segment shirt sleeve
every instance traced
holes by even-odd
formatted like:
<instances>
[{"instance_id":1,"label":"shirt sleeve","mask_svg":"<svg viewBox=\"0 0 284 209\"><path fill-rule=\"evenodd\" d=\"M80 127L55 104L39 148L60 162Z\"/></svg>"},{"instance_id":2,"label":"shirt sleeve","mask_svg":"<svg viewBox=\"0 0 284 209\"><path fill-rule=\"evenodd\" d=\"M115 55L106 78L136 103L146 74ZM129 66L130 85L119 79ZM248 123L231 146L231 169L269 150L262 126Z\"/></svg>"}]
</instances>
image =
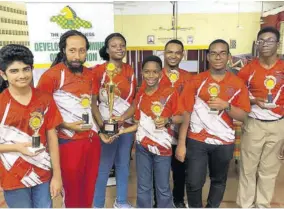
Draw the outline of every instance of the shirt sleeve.
<instances>
[{"instance_id":1,"label":"shirt sleeve","mask_svg":"<svg viewBox=\"0 0 284 209\"><path fill-rule=\"evenodd\" d=\"M182 92L179 99L179 104L180 106L184 111L191 112L193 111L193 107L195 102L195 98L196 92L195 83L193 79L191 82L188 82L186 83Z\"/></svg>"},{"instance_id":2,"label":"shirt sleeve","mask_svg":"<svg viewBox=\"0 0 284 209\"><path fill-rule=\"evenodd\" d=\"M245 66L238 72L237 76L246 84L244 85L247 85L250 74L250 64L249 64Z\"/></svg>"},{"instance_id":3,"label":"shirt sleeve","mask_svg":"<svg viewBox=\"0 0 284 209\"><path fill-rule=\"evenodd\" d=\"M94 76L92 82L92 91L93 95L99 95L99 91L100 87L98 83L96 77L95 79L95 75L92 76Z\"/></svg>"},{"instance_id":4,"label":"shirt sleeve","mask_svg":"<svg viewBox=\"0 0 284 209\"><path fill-rule=\"evenodd\" d=\"M246 86L244 85L242 85L240 93L235 97L231 103L232 105L241 109L245 111L245 112L249 112L251 111L251 107L250 102L248 90Z\"/></svg>"},{"instance_id":5,"label":"shirt sleeve","mask_svg":"<svg viewBox=\"0 0 284 209\"><path fill-rule=\"evenodd\" d=\"M92 87L93 95L98 95L99 93L100 86L99 81L99 72L98 74L99 67L97 64L92 70L92 74L93 78L92 80L93 84L92 82Z\"/></svg>"},{"instance_id":6,"label":"shirt sleeve","mask_svg":"<svg viewBox=\"0 0 284 209\"><path fill-rule=\"evenodd\" d=\"M37 89L42 90L40 91L46 92L50 94L53 94L56 90L58 87L58 80L53 78L53 77L45 73L40 77L39 83L38 81Z\"/></svg>"},{"instance_id":7,"label":"shirt sleeve","mask_svg":"<svg viewBox=\"0 0 284 209\"><path fill-rule=\"evenodd\" d=\"M131 103L132 103L133 100L135 96L137 84L137 82L134 72L133 73L131 76L132 77L133 75L133 81L131 77L130 79L132 80L130 86L131 84L132 91L130 97L128 98L128 102Z\"/></svg>"},{"instance_id":8,"label":"shirt sleeve","mask_svg":"<svg viewBox=\"0 0 284 209\"><path fill-rule=\"evenodd\" d=\"M166 117L170 117L174 115L178 115L182 114L183 110L182 110L180 105L179 104L179 96L177 90L175 90L172 94L169 100L166 105L162 114L162 116Z\"/></svg>"},{"instance_id":9,"label":"shirt sleeve","mask_svg":"<svg viewBox=\"0 0 284 209\"><path fill-rule=\"evenodd\" d=\"M133 100L135 107L134 119L136 120L140 120L140 110L138 108L138 104L140 101L141 95L142 97L142 93L140 90L136 95L135 99Z\"/></svg>"},{"instance_id":10,"label":"shirt sleeve","mask_svg":"<svg viewBox=\"0 0 284 209\"><path fill-rule=\"evenodd\" d=\"M45 120L47 121L46 125L46 129L49 130L56 128L56 127L62 123L63 123L63 119L60 112L59 111L55 102L53 98L51 98L47 113L46 112Z\"/></svg>"}]
</instances>

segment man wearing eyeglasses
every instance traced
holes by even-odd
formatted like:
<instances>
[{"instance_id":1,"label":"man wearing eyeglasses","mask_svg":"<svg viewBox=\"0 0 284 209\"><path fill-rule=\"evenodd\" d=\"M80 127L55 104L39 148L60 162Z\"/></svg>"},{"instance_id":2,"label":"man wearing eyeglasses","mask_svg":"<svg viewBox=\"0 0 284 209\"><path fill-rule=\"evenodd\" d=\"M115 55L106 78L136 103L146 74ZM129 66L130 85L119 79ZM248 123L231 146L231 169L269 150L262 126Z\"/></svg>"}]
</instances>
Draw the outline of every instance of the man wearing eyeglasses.
<instances>
[{"instance_id":1,"label":"man wearing eyeglasses","mask_svg":"<svg viewBox=\"0 0 284 209\"><path fill-rule=\"evenodd\" d=\"M243 134L241 140L241 158L239 184L237 199L237 204L241 207L247 208L250 207L264 208L269 207L274 193L275 181L281 166L281 160L283 160L283 152L281 148L284 138L284 121L283 117L284 113L284 62L278 58L277 51L279 43L280 34L278 30L272 27L267 27L260 30L257 36L257 45L259 53L259 58L254 60L243 68L238 75L246 84L248 87L252 108L248 118L243 127Z\"/></svg>"},{"instance_id":2,"label":"man wearing eyeglasses","mask_svg":"<svg viewBox=\"0 0 284 209\"><path fill-rule=\"evenodd\" d=\"M183 146L185 147L185 140L187 136L186 158L187 159L186 168L186 185L188 204L189 208L202 208L202 189L206 180L207 166L209 169L211 184L206 207L213 208L219 207L222 201L226 186L227 176L230 162L233 156L235 136L233 125L233 119L241 121L244 121L250 111L250 104L248 95L248 91L241 79L226 70L226 65L230 57L229 46L227 42L218 38L210 44L207 59L209 63L209 70L199 74L193 77L190 82L186 84L180 98L182 104L189 115L185 120L189 123L181 125L179 137L179 144L184 141ZM176 156L181 156L181 149L176 149ZM187 135L182 133L187 129L190 121L190 128Z\"/></svg>"}]
</instances>

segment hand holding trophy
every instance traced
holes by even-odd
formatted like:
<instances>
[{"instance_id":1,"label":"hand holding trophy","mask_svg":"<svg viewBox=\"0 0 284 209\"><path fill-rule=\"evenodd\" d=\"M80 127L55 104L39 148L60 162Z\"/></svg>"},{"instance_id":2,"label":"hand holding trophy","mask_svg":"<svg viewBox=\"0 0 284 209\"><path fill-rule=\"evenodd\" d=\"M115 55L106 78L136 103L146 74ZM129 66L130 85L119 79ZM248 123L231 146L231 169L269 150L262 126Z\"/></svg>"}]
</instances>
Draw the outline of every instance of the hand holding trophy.
<instances>
[{"instance_id":1,"label":"hand holding trophy","mask_svg":"<svg viewBox=\"0 0 284 209\"><path fill-rule=\"evenodd\" d=\"M33 112L32 114L31 112L31 117L29 121L29 125L30 127L34 132L34 134L32 136L32 147L28 147L29 151L33 153L38 153L44 150L45 150L45 148L40 142L40 136L39 131L43 123L43 117L42 113L38 112Z\"/></svg>"},{"instance_id":2,"label":"hand holding trophy","mask_svg":"<svg viewBox=\"0 0 284 209\"><path fill-rule=\"evenodd\" d=\"M104 120L103 123L103 133L104 133L110 136L114 135L118 133L118 122L112 119L113 110L114 104L115 94L117 86L116 85L113 81L113 79L116 74L116 67L113 63L109 63L106 68L106 73L109 78L109 81L106 85L106 89L107 93L108 101L107 100L109 111L109 120Z\"/></svg>"},{"instance_id":3,"label":"hand holding trophy","mask_svg":"<svg viewBox=\"0 0 284 209\"><path fill-rule=\"evenodd\" d=\"M171 71L168 75L168 77L172 84L172 86L173 88L175 83L179 78L179 72L176 70L171 70Z\"/></svg>"},{"instance_id":4,"label":"hand holding trophy","mask_svg":"<svg viewBox=\"0 0 284 209\"><path fill-rule=\"evenodd\" d=\"M267 109L274 108L276 107L276 104L273 103L273 96L271 90L273 90L276 85L276 78L273 76L266 76L266 78L264 82L265 87L268 89L267 102L264 103L264 107L269 108Z\"/></svg>"},{"instance_id":5,"label":"hand holding trophy","mask_svg":"<svg viewBox=\"0 0 284 209\"><path fill-rule=\"evenodd\" d=\"M220 92L220 87L219 85L215 83L211 83L210 85L209 83L208 92L211 98L209 99L213 100L218 97L218 96ZM212 108L209 110L209 114L218 114L219 112L219 110L213 109Z\"/></svg>"}]
</instances>

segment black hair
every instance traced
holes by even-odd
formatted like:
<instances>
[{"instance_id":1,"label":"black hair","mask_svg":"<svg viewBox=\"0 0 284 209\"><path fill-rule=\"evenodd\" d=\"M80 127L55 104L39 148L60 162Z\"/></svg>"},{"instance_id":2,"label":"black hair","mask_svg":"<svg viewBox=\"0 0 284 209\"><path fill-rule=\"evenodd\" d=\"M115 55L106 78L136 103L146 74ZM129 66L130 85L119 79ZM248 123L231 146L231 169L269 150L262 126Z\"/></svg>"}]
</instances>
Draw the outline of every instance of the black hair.
<instances>
[{"instance_id":1,"label":"black hair","mask_svg":"<svg viewBox=\"0 0 284 209\"><path fill-rule=\"evenodd\" d=\"M277 41L278 43L280 39L280 33L276 28L269 26L267 27L265 27L260 30L257 35L257 38L264 33L269 33L267 32L275 34Z\"/></svg>"},{"instance_id":2,"label":"black hair","mask_svg":"<svg viewBox=\"0 0 284 209\"><path fill-rule=\"evenodd\" d=\"M87 38L84 34L79 31L75 30L70 30L66 32L60 37L59 45L59 49L60 51L57 55L51 66L52 67L59 63L63 61L65 57L64 51L66 48L66 41L69 37L74 36L79 36L85 39L86 43L86 46L87 50L88 50L90 46L89 42Z\"/></svg>"},{"instance_id":3,"label":"black hair","mask_svg":"<svg viewBox=\"0 0 284 209\"><path fill-rule=\"evenodd\" d=\"M115 37L120 38L125 42L125 46L126 44L127 43L125 38L122 34L118 33L113 33L109 35L108 35L105 40L104 45L99 51L100 56L103 60L108 61L110 60L109 54L107 53L107 49L109 45L108 45L109 40Z\"/></svg>"},{"instance_id":4,"label":"black hair","mask_svg":"<svg viewBox=\"0 0 284 209\"><path fill-rule=\"evenodd\" d=\"M6 71L9 66L10 65L15 61L20 61L24 63L33 67L34 59L33 60L34 57L31 51L26 47L22 45L14 44L10 44L1 48L0 53L0 70L4 72ZM4 80L0 75L0 93L9 86L8 81Z\"/></svg>"},{"instance_id":5,"label":"black hair","mask_svg":"<svg viewBox=\"0 0 284 209\"><path fill-rule=\"evenodd\" d=\"M8 89L9 83L8 85L8 81L4 80L0 75L0 93L3 92L7 87Z\"/></svg>"},{"instance_id":6,"label":"black hair","mask_svg":"<svg viewBox=\"0 0 284 209\"><path fill-rule=\"evenodd\" d=\"M147 62L152 62L150 61L155 62L159 65L160 69L162 69L162 61L158 56L153 55L146 57L143 61L142 66L142 70Z\"/></svg>"},{"instance_id":7,"label":"black hair","mask_svg":"<svg viewBox=\"0 0 284 209\"><path fill-rule=\"evenodd\" d=\"M219 43L225 44L227 46L228 54L230 54L230 50L229 47L230 49L229 45L225 40L221 39L218 39L214 40L214 41L210 43L208 50L209 53L212 46L213 45Z\"/></svg>"},{"instance_id":8,"label":"black hair","mask_svg":"<svg viewBox=\"0 0 284 209\"><path fill-rule=\"evenodd\" d=\"M167 47L167 46L172 43L175 44L177 44L181 46L182 47L182 51L184 51L184 46L182 42L176 39L171 39L173 40L168 41L165 46L165 51Z\"/></svg>"},{"instance_id":9,"label":"black hair","mask_svg":"<svg viewBox=\"0 0 284 209\"><path fill-rule=\"evenodd\" d=\"M10 65L15 61L20 61L24 63L33 67L34 59L33 60L34 57L30 49L22 45L14 44L10 44L5 46L0 50L0 71L1 69L4 73L6 71L9 66Z\"/></svg>"}]
</instances>

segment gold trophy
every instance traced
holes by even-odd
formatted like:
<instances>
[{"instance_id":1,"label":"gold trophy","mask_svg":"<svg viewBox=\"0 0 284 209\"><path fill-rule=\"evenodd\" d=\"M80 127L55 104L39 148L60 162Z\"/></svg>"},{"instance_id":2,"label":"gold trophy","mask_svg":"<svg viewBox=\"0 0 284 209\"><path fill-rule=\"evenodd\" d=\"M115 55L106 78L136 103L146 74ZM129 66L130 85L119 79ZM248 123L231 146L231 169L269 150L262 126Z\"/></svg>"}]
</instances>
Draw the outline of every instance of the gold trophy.
<instances>
[{"instance_id":1,"label":"gold trophy","mask_svg":"<svg viewBox=\"0 0 284 209\"><path fill-rule=\"evenodd\" d=\"M208 92L210 94L211 100L213 100L218 97L218 96L220 92L220 87L219 85L215 83L211 83L210 85L209 83ZM220 111L212 108L209 110L209 114L218 114L219 112Z\"/></svg>"},{"instance_id":2,"label":"gold trophy","mask_svg":"<svg viewBox=\"0 0 284 209\"><path fill-rule=\"evenodd\" d=\"M80 103L84 110L83 114L82 115L82 119L84 122L84 124L81 124L81 128L92 128L92 124L90 124L90 118L89 114L87 110L90 108L91 104L91 99L89 95L85 94L83 94L82 96L81 94L81 99Z\"/></svg>"},{"instance_id":3,"label":"gold trophy","mask_svg":"<svg viewBox=\"0 0 284 209\"><path fill-rule=\"evenodd\" d=\"M172 87L174 87L175 82L179 79L179 72L176 70L171 70L171 71L168 75L168 77L171 83L172 83Z\"/></svg>"},{"instance_id":4,"label":"gold trophy","mask_svg":"<svg viewBox=\"0 0 284 209\"><path fill-rule=\"evenodd\" d=\"M117 85L113 82L113 79L117 72L116 71L116 67L113 63L109 63L106 67L106 74L107 74L109 78L109 82L106 84L106 88L108 99L107 104L108 102L109 112L109 120L107 120L103 121L103 132L106 134L111 136L117 134L118 132L118 122L112 119L113 108L114 106L114 102L116 90Z\"/></svg>"},{"instance_id":5,"label":"gold trophy","mask_svg":"<svg viewBox=\"0 0 284 209\"><path fill-rule=\"evenodd\" d=\"M40 136L39 131L43 123L43 117L42 113L38 112L33 112L32 114L31 112L31 117L29 121L29 125L32 130L34 131L34 134L32 136L32 147L28 147L29 151L33 153L37 153L40 152L46 148L40 143Z\"/></svg>"},{"instance_id":6,"label":"gold trophy","mask_svg":"<svg viewBox=\"0 0 284 209\"><path fill-rule=\"evenodd\" d=\"M157 101L153 102L152 103L151 110L156 117L156 119L159 119L162 113L164 107L163 106L161 102ZM162 130L154 130L157 131L164 131Z\"/></svg>"},{"instance_id":7,"label":"gold trophy","mask_svg":"<svg viewBox=\"0 0 284 209\"><path fill-rule=\"evenodd\" d=\"M264 103L264 106L267 108L275 108L276 106L277 105L273 103L273 96L271 91L273 90L276 85L277 81L276 83L276 78L273 76L266 76L266 78L264 82L265 87L268 89L267 102Z\"/></svg>"}]
</instances>

